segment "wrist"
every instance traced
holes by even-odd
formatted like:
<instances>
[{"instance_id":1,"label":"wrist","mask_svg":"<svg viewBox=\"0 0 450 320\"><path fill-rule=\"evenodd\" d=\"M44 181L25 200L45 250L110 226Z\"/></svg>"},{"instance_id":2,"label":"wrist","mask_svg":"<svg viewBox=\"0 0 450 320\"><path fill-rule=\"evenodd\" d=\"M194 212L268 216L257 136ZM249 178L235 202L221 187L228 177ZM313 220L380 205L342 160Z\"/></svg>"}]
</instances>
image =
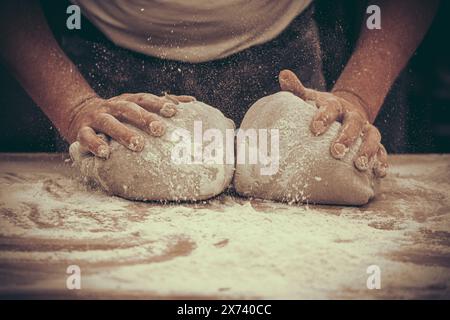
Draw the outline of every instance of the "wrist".
<instances>
[{"instance_id":1,"label":"wrist","mask_svg":"<svg viewBox=\"0 0 450 320\"><path fill-rule=\"evenodd\" d=\"M360 115L364 117L368 122L372 123L375 119L375 115L371 112L371 108L367 102L358 94L351 90L346 89L342 88L335 88L331 91L334 95L346 101L356 108Z\"/></svg>"},{"instance_id":2,"label":"wrist","mask_svg":"<svg viewBox=\"0 0 450 320\"><path fill-rule=\"evenodd\" d=\"M81 112L86 106L94 101L102 99L95 93L90 94L84 97L78 102L71 107L66 120L65 131L64 129L63 135L69 143L71 143L77 140L77 134L78 128L78 122L79 116Z\"/></svg>"}]
</instances>

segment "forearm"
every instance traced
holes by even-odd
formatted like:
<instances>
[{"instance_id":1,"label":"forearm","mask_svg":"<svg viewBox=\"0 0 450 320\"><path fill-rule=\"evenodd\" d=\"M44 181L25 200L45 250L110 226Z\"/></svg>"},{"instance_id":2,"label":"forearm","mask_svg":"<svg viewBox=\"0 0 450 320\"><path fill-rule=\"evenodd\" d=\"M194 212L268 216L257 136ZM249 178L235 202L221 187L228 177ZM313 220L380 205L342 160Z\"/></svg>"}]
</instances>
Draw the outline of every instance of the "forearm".
<instances>
[{"instance_id":1,"label":"forearm","mask_svg":"<svg viewBox=\"0 0 450 320\"><path fill-rule=\"evenodd\" d=\"M387 94L395 80L418 46L431 23L438 5L438 0L423 1L423 0L395 1L383 0L372 3L380 6L381 14L382 30L368 30L364 24L355 50L347 65L333 88L334 93L353 100L353 102L362 104L367 112L369 121L373 122L381 107Z\"/></svg>"},{"instance_id":2,"label":"forearm","mask_svg":"<svg viewBox=\"0 0 450 320\"><path fill-rule=\"evenodd\" d=\"M95 93L84 79L75 66L67 57L57 44L48 26L38 1L11 0L4 3L0 16L0 54L3 61L36 103L46 114L66 139L73 140L74 137L68 137L68 130L74 109L84 101L95 95Z\"/></svg>"}]
</instances>

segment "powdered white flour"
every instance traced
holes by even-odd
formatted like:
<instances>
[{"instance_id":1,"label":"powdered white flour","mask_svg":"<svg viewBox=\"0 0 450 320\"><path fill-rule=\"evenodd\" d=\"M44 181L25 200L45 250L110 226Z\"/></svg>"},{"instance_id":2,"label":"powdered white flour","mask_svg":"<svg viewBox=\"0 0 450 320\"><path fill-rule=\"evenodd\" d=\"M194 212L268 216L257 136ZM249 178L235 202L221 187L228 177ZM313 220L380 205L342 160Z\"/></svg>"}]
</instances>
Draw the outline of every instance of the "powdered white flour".
<instances>
[{"instance_id":1,"label":"powdered white flour","mask_svg":"<svg viewBox=\"0 0 450 320\"><path fill-rule=\"evenodd\" d=\"M366 207L303 206L225 196L193 204L161 204L130 201L88 188L69 178L68 165L42 157L27 159L16 157L10 161L0 160L0 294L23 292L39 297L49 295L53 297L136 298L216 297L229 298L353 298L450 298L450 170L450 156L410 156L392 156L392 169L382 186L381 194ZM82 277L82 290L66 290L67 269L68 265L80 265ZM367 267L374 264L381 268L381 290L367 290Z\"/></svg>"}]
</instances>

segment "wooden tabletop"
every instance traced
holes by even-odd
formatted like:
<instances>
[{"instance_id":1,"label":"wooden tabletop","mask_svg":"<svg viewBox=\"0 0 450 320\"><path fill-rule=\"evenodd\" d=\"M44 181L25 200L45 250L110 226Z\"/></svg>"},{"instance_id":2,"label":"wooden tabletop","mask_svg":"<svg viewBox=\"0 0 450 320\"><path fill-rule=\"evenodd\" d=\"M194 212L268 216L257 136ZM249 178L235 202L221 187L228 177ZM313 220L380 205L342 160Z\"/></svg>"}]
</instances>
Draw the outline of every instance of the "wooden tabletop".
<instances>
[{"instance_id":1,"label":"wooden tabletop","mask_svg":"<svg viewBox=\"0 0 450 320\"><path fill-rule=\"evenodd\" d=\"M450 155L402 155L390 157L390 173L381 184L381 192L374 201L363 207L292 205L241 198L228 193L212 200L196 203L165 204L127 201L84 186L74 176L66 154L0 154L0 297L77 298L388 298L450 298ZM68 266L78 266L81 273L81 290L67 288ZM380 270L381 289L368 289L367 280L377 275Z\"/></svg>"}]
</instances>

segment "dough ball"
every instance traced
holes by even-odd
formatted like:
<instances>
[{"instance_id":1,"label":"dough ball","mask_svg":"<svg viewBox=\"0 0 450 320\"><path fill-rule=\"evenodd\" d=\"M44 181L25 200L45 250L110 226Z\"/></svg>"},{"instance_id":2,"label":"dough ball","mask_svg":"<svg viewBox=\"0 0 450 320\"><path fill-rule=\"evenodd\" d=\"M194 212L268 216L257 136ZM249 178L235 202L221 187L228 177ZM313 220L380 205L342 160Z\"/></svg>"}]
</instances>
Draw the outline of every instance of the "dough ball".
<instances>
[{"instance_id":1,"label":"dough ball","mask_svg":"<svg viewBox=\"0 0 450 320\"><path fill-rule=\"evenodd\" d=\"M136 128L130 127L146 138L145 146L142 152L132 152L114 140L110 142L111 151L109 159L100 159L89 153L83 153L78 142L73 143L70 147L69 151L77 171L86 183L98 185L110 194L133 200L166 200L170 201L201 200L207 199L219 194L231 183L234 171L234 161L226 161L226 152L231 152L231 160L235 159L233 144L226 150L225 138L227 129L234 133L234 125L233 121L225 117L219 110L201 102L195 101L177 104L177 112L173 118L162 118L167 127L166 132L162 137L153 137ZM216 159L221 158L222 161L207 161L203 153L207 146L217 141ZM203 134L212 128L216 133L223 136L222 144L218 143L221 138L211 138L203 139ZM197 132L194 128L194 121L197 126ZM201 138L195 140L194 135Z\"/></svg>"},{"instance_id":2,"label":"dough ball","mask_svg":"<svg viewBox=\"0 0 450 320\"><path fill-rule=\"evenodd\" d=\"M287 202L296 202L343 205L362 205L368 203L375 195L378 183L371 169L361 173L354 167L353 160L361 143L360 137L342 160L337 160L332 157L329 150L331 143L337 136L341 123L335 122L322 136L314 136L310 130L310 122L318 108L287 92L280 92L261 99L251 106L245 116L241 126L241 130L254 129L278 129L279 135L279 160L277 173L269 175L260 173L262 168L268 168L267 164L260 161L254 164L237 162L234 183L237 192L242 195ZM237 144L237 158L239 159L240 147L249 148L250 139L241 139ZM269 142L269 154L273 151ZM266 140L271 141L271 133Z\"/></svg>"}]
</instances>

